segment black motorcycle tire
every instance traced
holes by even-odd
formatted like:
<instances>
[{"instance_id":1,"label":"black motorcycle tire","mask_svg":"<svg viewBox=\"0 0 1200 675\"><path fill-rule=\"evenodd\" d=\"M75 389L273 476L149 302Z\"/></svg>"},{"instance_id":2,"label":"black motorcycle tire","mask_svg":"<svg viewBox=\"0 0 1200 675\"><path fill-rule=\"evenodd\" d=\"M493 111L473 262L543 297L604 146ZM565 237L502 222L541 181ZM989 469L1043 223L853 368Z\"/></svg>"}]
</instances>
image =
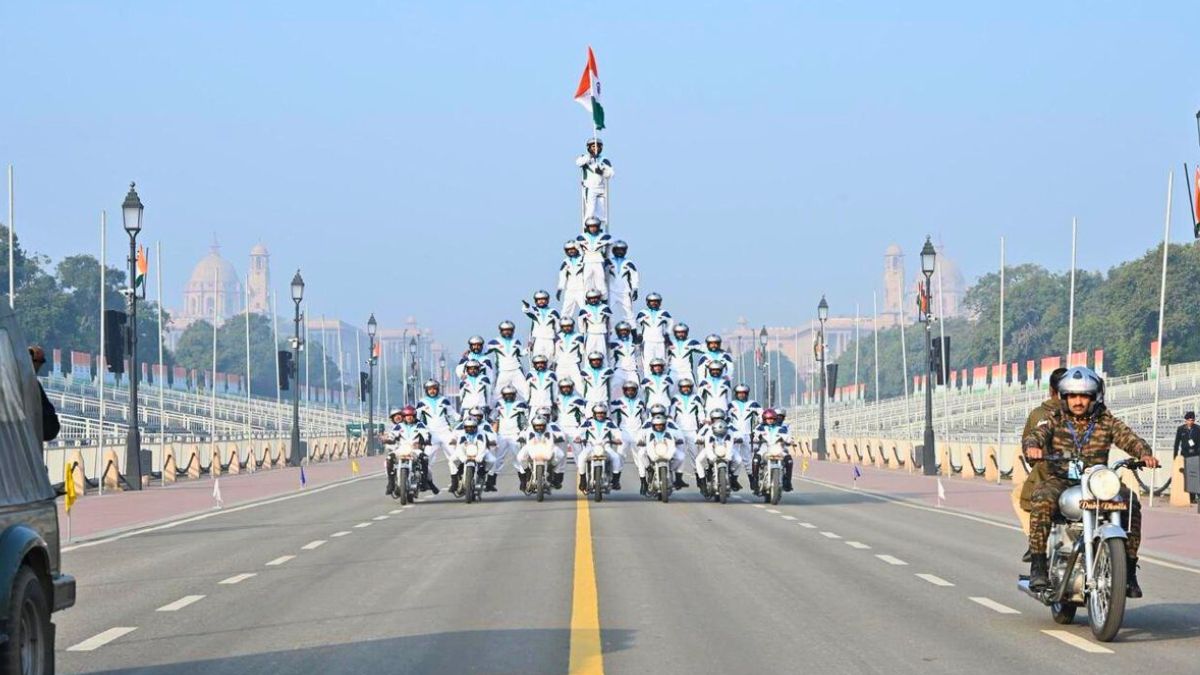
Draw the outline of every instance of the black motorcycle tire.
<instances>
[{"instance_id":1,"label":"black motorcycle tire","mask_svg":"<svg viewBox=\"0 0 1200 675\"><path fill-rule=\"evenodd\" d=\"M545 497L546 489L546 484L545 465L539 463L535 468L535 473L534 477L536 493L536 498L538 502L543 502Z\"/></svg>"},{"instance_id":2,"label":"black motorcycle tire","mask_svg":"<svg viewBox=\"0 0 1200 675\"><path fill-rule=\"evenodd\" d=\"M717 470L716 483L716 499L722 504L726 504L728 500L729 496L728 468L725 466L719 466Z\"/></svg>"},{"instance_id":3,"label":"black motorcycle tire","mask_svg":"<svg viewBox=\"0 0 1200 675\"><path fill-rule=\"evenodd\" d=\"M597 466L593 468L592 483L592 489L594 493L594 501L598 503L603 501L605 473L603 466Z\"/></svg>"},{"instance_id":4,"label":"black motorcycle tire","mask_svg":"<svg viewBox=\"0 0 1200 675\"><path fill-rule=\"evenodd\" d=\"M782 492L781 475L781 469L776 468L771 470L770 481L770 488L768 496L769 503L773 505L778 505L781 499Z\"/></svg>"},{"instance_id":5,"label":"black motorcycle tire","mask_svg":"<svg viewBox=\"0 0 1200 675\"><path fill-rule=\"evenodd\" d=\"M1052 603L1050 607L1052 618L1056 624L1065 625L1069 625L1074 622L1079 605L1067 602L1060 603Z\"/></svg>"},{"instance_id":6,"label":"black motorcycle tire","mask_svg":"<svg viewBox=\"0 0 1200 675\"><path fill-rule=\"evenodd\" d=\"M1091 605L1093 599L1089 598L1089 623L1094 637L1101 642L1110 642L1115 638L1122 624L1125 610L1126 598L1127 574L1126 540L1118 538L1113 538L1098 543L1096 549L1099 554L1108 556L1111 576L1109 588L1111 589L1108 610L1103 622L1097 624L1097 619L1092 616Z\"/></svg>"},{"instance_id":7,"label":"black motorcycle tire","mask_svg":"<svg viewBox=\"0 0 1200 675\"><path fill-rule=\"evenodd\" d=\"M402 467L398 472L397 479L397 488L401 505L408 505L411 501L409 486L410 478L409 473L410 469L406 467Z\"/></svg>"},{"instance_id":8,"label":"black motorcycle tire","mask_svg":"<svg viewBox=\"0 0 1200 675\"><path fill-rule=\"evenodd\" d=\"M661 502L665 504L669 502L670 493L669 472L669 467L665 465L659 467L658 471L659 491L659 497Z\"/></svg>"},{"instance_id":9,"label":"black motorcycle tire","mask_svg":"<svg viewBox=\"0 0 1200 675\"><path fill-rule=\"evenodd\" d=\"M476 467L472 466L466 466L463 471L463 484L465 495L466 503L470 504L475 502L477 496L476 491Z\"/></svg>"}]
</instances>

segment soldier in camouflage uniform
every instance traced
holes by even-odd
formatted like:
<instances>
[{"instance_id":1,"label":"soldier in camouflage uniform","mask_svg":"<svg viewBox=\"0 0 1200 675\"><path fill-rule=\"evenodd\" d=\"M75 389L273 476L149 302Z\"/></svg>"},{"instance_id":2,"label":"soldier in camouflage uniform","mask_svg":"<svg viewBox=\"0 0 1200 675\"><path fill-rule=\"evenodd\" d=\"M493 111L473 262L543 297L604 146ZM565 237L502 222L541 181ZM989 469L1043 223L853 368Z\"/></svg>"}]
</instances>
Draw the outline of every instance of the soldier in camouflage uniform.
<instances>
[{"instance_id":1,"label":"soldier in camouflage uniform","mask_svg":"<svg viewBox=\"0 0 1200 675\"><path fill-rule=\"evenodd\" d=\"M1104 408L1099 377L1088 368L1071 368L1060 381L1059 390L1065 401L1062 411L1054 415L1050 423L1036 427L1023 441L1026 456L1031 460L1038 460L1047 454L1065 459L1078 458L1087 466L1107 463L1110 446L1114 445L1151 467L1158 466L1150 445ZM1046 546L1059 496L1074 483L1067 478L1066 462L1046 461L1048 476L1034 490L1031 501L1029 545L1031 556L1030 588L1039 592L1049 584ZM1132 500L1127 533L1127 551L1128 563L1127 594L1131 597L1142 597L1136 577L1137 557L1141 532L1141 512L1137 497L1122 487L1122 498Z\"/></svg>"},{"instance_id":2,"label":"soldier in camouflage uniform","mask_svg":"<svg viewBox=\"0 0 1200 675\"><path fill-rule=\"evenodd\" d=\"M1050 424L1054 415L1062 411L1062 405L1058 389L1059 382L1068 369L1059 367L1052 372L1049 379L1049 398L1031 412L1028 417L1022 432L1021 439L1027 438L1038 427ZM1031 469L1022 485L1019 501L1020 508L1026 512L1032 512L1032 496L1036 487L1048 477L1045 461L1036 460L1031 462ZM1027 563L1031 562L1031 552L1027 549L1021 560Z\"/></svg>"}]
</instances>

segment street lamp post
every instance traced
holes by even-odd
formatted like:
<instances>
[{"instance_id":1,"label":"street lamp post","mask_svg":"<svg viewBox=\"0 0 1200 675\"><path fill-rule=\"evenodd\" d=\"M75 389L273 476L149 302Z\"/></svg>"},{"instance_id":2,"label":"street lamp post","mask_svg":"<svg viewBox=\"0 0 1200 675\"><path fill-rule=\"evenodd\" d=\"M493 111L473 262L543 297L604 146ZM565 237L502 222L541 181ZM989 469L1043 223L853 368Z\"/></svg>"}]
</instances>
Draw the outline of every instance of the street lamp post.
<instances>
[{"instance_id":1,"label":"street lamp post","mask_svg":"<svg viewBox=\"0 0 1200 675\"><path fill-rule=\"evenodd\" d=\"M819 394L819 423L817 443L817 453L818 459L823 460L827 458L826 441L826 415L825 410L826 396L825 341L824 326L828 317L829 307L824 294L818 305L819 330L818 335L818 360L820 389Z\"/></svg>"},{"instance_id":2,"label":"street lamp post","mask_svg":"<svg viewBox=\"0 0 1200 675\"><path fill-rule=\"evenodd\" d=\"M921 252L921 260L922 272L925 278L925 288L921 315L925 325L927 361L927 381L925 387L925 423L922 453L923 475L937 475L933 417L933 388L935 381L932 340L932 297L931 278L935 269L936 251L928 236Z\"/></svg>"},{"instance_id":3,"label":"street lamp post","mask_svg":"<svg viewBox=\"0 0 1200 675\"><path fill-rule=\"evenodd\" d=\"M294 303L294 336L291 342L293 356L291 364L293 375L298 375L299 353L303 346L300 330L300 326L302 317L300 307L303 298L304 288L304 281L298 269L290 285L291 296ZM299 398L299 386L298 377L293 377L293 407L290 450L290 461L293 466L300 466L304 458L302 451L300 437Z\"/></svg>"},{"instance_id":4,"label":"street lamp post","mask_svg":"<svg viewBox=\"0 0 1200 675\"><path fill-rule=\"evenodd\" d=\"M417 366L417 355L418 347L415 335L410 340L408 347L410 356L409 379L409 400L410 404L416 403L417 397Z\"/></svg>"},{"instance_id":5,"label":"street lamp post","mask_svg":"<svg viewBox=\"0 0 1200 675\"><path fill-rule=\"evenodd\" d=\"M129 397L128 426L126 444L126 480L130 490L140 490L142 486L142 476L138 400L137 327L136 313L137 305L137 258L136 239L141 230L144 207L135 189L135 184L131 182L130 187L122 205L123 225L130 239L129 268L129 285L126 290L128 311L128 317L126 341L129 355Z\"/></svg>"},{"instance_id":6,"label":"street lamp post","mask_svg":"<svg viewBox=\"0 0 1200 675\"><path fill-rule=\"evenodd\" d=\"M375 353L377 326L377 322L372 312L367 324L367 331L369 339L369 356L368 360L369 370L367 383L368 413L368 431L366 435L368 447L368 454L373 454L375 449L374 408L374 373L377 360Z\"/></svg>"},{"instance_id":7,"label":"street lamp post","mask_svg":"<svg viewBox=\"0 0 1200 675\"><path fill-rule=\"evenodd\" d=\"M447 379L446 360L444 354L439 358L438 366L439 368L438 372L439 374L438 378L439 382L443 382Z\"/></svg>"},{"instance_id":8,"label":"street lamp post","mask_svg":"<svg viewBox=\"0 0 1200 675\"><path fill-rule=\"evenodd\" d=\"M773 407L772 393L770 389L768 370L768 356L767 351L768 335L764 324L759 334L759 341L761 349L762 361L760 367L762 375L764 390L764 398L766 399L768 408Z\"/></svg>"}]
</instances>

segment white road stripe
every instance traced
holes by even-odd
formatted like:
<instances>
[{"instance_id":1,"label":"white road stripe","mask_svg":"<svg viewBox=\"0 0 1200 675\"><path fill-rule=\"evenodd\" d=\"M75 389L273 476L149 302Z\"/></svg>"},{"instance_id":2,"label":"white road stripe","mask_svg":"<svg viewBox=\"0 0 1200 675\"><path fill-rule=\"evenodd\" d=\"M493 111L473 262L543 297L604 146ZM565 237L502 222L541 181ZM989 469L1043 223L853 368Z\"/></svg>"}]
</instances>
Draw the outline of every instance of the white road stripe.
<instances>
[{"instance_id":1,"label":"white road stripe","mask_svg":"<svg viewBox=\"0 0 1200 675\"><path fill-rule=\"evenodd\" d=\"M204 598L204 595L187 595L176 601L163 606L157 609L158 612L173 612L184 608Z\"/></svg>"},{"instance_id":2,"label":"white road stripe","mask_svg":"<svg viewBox=\"0 0 1200 675\"><path fill-rule=\"evenodd\" d=\"M256 573L242 573L223 580L217 583L224 585L233 585L250 578L256 576Z\"/></svg>"},{"instance_id":3,"label":"white road stripe","mask_svg":"<svg viewBox=\"0 0 1200 675\"><path fill-rule=\"evenodd\" d=\"M831 539L841 539L842 537L835 533L828 531L821 531L820 534L825 537Z\"/></svg>"},{"instance_id":4,"label":"white road stripe","mask_svg":"<svg viewBox=\"0 0 1200 675\"><path fill-rule=\"evenodd\" d=\"M396 515L402 513L402 509L395 509L388 512L392 515Z\"/></svg>"},{"instance_id":5,"label":"white road stripe","mask_svg":"<svg viewBox=\"0 0 1200 675\"><path fill-rule=\"evenodd\" d=\"M355 525L354 528L363 528L368 527L373 523L369 522L362 522Z\"/></svg>"},{"instance_id":6,"label":"white road stripe","mask_svg":"<svg viewBox=\"0 0 1200 675\"><path fill-rule=\"evenodd\" d=\"M326 540L315 540L307 544L302 547L302 550L313 550L317 548L326 543Z\"/></svg>"},{"instance_id":7,"label":"white road stripe","mask_svg":"<svg viewBox=\"0 0 1200 675\"><path fill-rule=\"evenodd\" d=\"M330 536L334 538L345 536L351 534L351 532L349 531L340 531L332 534Z\"/></svg>"},{"instance_id":8,"label":"white road stripe","mask_svg":"<svg viewBox=\"0 0 1200 675\"><path fill-rule=\"evenodd\" d=\"M67 648L67 651L92 651L121 637L137 629L135 627L114 627L103 632L93 637Z\"/></svg>"},{"instance_id":9,"label":"white road stripe","mask_svg":"<svg viewBox=\"0 0 1200 675\"><path fill-rule=\"evenodd\" d=\"M906 562L895 557L890 555L882 554L877 554L876 557L882 561L891 565L902 566L907 564Z\"/></svg>"},{"instance_id":10,"label":"white road stripe","mask_svg":"<svg viewBox=\"0 0 1200 675\"><path fill-rule=\"evenodd\" d=\"M412 504L408 504L404 506L403 505L402 509L409 509L413 508L413 506Z\"/></svg>"},{"instance_id":11,"label":"white road stripe","mask_svg":"<svg viewBox=\"0 0 1200 675\"><path fill-rule=\"evenodd\" d=\"M798 524L802 527L806 528L807 529L816 529L817 526L811 523L805 522L799 522Z\"/></svg>"},{"instance_id":12,"label":"white road stripe","mask_svg":"<svg viewBox=\"0 0 1200 675\"><path fill-rule=\"evenodd\" d=\"M954 584L933 574L923 573L917 573L915 576L936 586L947 587L953 587Z\"/></svg>"},{"instance_id":13,"label":"white road stripe","mask_svg":"<svg viewBox=\"0 0 1200 675\"><path fill-rule=\"evenodd\" d=\"M764 509L767 507L761 504L755 504L753 505L755 508Z\"/></svg>"},{"instance_id":14,"label":"white road stripe","mask_svg":"<svg viewBox=\"0 0 1200 675\"><path fill-rule=\"evenodd\" d=\"M380 515L373 518L372 520L377 521L382 521L387 519L391 516L384 514L386 515Z\"/></svg>"},{"instance_id":15,"label":"white road stripe","mask_svg":"<svg viewBox=\"0 0 1200 675\"><path fill-rule=\"evenodd\" d=\"M986 597L969 597L970 600L982 606L1002 614L1020 614L1020 611L999 603Z\"/></svg>"},{"instance_id":16,"label":"white road stripe","mask_svg":"<svg viewBox=\"0 0 1200 675\"><path fill-rule=\"evenodd\" d=\"M786 520L793 521L798 520L794 517L789 515L783 515L782 518Z\"/></svg>"},{"instance_id":17,"label":"white road stripe","mask_svg":"<svg viewBox=\"0 0 1200 675\"><path fill-rule=\"evenodd\" d=\"M777 510L773 509L767 509L767 513L776 514L780 514L781 512Z\"/></svg>"},{"instance_id":18,"label":"white road stripe","mask_svg":"<svg viewBox=\"0 0 1200 675\"><path fill-rule=\"evenodd\" d=\"M853 548L858 549L870 549L871 547L864 543L856 541L846 541L845 543Z\"/></svg>"},{"instance_id":19,"label":"white road stripe","mask_svg":"<svg viewBox=\"0 0 1200 675\"><path fill-rule=\"evenodd\" d=\"M284 555L266 563L267 566L278 566L283 564L295 558L295 555Z\"/></svg>"},{"instance_id":20,"label":"white road stripe","mask_svg":"<svg viewBox=\"0 0 1200 675\"><path fill-rule=\"evenodd\" d=\"M1043 633L1088 653L1103 654L1111 654L1113 651L1098 644L1076 635L1067 631L1059 630L1042 630Z\"/></svg>"}]
</instances>

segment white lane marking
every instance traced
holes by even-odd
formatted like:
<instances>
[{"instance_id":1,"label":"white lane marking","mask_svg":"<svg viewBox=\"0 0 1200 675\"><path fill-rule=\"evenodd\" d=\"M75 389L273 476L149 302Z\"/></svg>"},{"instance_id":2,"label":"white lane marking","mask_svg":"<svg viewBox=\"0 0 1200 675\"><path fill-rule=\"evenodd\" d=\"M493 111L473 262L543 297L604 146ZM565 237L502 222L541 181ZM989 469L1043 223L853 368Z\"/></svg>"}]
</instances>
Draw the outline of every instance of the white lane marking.
<instances>
[{"instance_id":1,"label":"white lane marking","mask_svg":"<svg viewBox=\"0 0 1200 675\"><path fill-rule=\"evenodd\" d=\"M902 566L907 564L906 562L895 557L890 555L882 554L877 554L876 557L882 561L891 565Z\"/></svg>"},{"instance_id":2,"label":"white lane marking","mask_svg":"<svg viewBox=\"0 0 1200 675\"><path fill-rule=\"evenodd\" d=\"M1100 645L1085 639L1067 631L1059 630L1042 630L1043 633L1088 653L1103 654L1111 654L1113 651Z\"/></svg>"},{"instance_id":3,"label":"white lane marking","mask_svg":"<svg viewBox=\"0 0 1200 675\"><path fill-rule=\"evenodd\" d=\"M135 630L137 627L114 627L68 648L67 651L92 651L121 637Z\"/></svg>"},{"instance_id":4,"label":"white lane marking","mask_svg":"<svg viewBox=\"0 0 1200 675\"><path fill-rule=\"evenodd\" d=\"M402 509L394 509L389 512L389 514L394 515L396 515L402 513Z\"/></svg>"},{"instance_id":5,"label":"white lane marking","mask_svg":"<svg viewBox=\"0 0 1200 675\"><path fill-rule=\"evenodd\" d=\"M330 536L334 538L345 536L351 534L351 531L341 531L331 534Z\"/></svg>"},{"instance_id":6,"label":"white lane marking","mask_svg":"<svg viewBox=\"0 0 1200 675\"><path fill-rule=\"evenodd\" d=\"M373 518L372 520L377 521L381 521L386 520L391 516L384 514L386 515L380 515Z\"/></svg>"},{"instance_id":7,"label":"white lane marking","mask_svg":"<svg viewBox=\"0 0 1200 675\"><path fill-rule=\"evenodd\" d=\"M233 585L250 578L256 576L256 573L243 573L225 579L217 583L224 585Z\"/></svg>"},{"instance_id":8,"label":"white lane marking","mask_svg":"<svg viewBox=\"0 0 1200 675\"><path fill-rule=\"evenodd\" d=\"M756 504L752 506L756 507L755 508L763 509L767 508L763 505L761 504Z\"/></svg>"},{"instance_id":9,"label":"white lane marking","mask_svg":"<svg viewBox=\"0 0 1200 675\"><path fill-rule=\"evenodd\" d=\"M817 526L811 523L805 522L799 522L798 524L802 527L806 528L807 529L816 529Z\"/></svg>"},{"instance_id":10,"label":"white lane marking","mask_svg":"<svg viewBox=\"0 0 1200 675\"><path fill-rule=\"evenodd\" d=\"M266 563L267 566L278 566L283 564L295 558L295 555L284 555Z\"/></svg>"},{"instance_id":11,"label":"white lane marking","mask_svg":"<svg viewBox=\"0 0 1200 675\"><path fill-rule=\"evenodd\" d=\"M185 524L201 521L215 516L224 515L281 502L323 492L330 489L378 477L383 472L379 472L329 484L324 486L308 489L277 497L248 503L233 507L206 511L202 513L148 527L122 532L109 537L84 542L60 549L64 553L109 543L142 534L170 529Z\"/></svg>"},{"instance_id":12,"label":"white lane marking","mask_svg":"<svg viewBox=\"0 0 1200 675\"><path fill-rule=\"evenodd\" d=\"M409 504L404 506L403 505L402 509L409 509L413 508L413 504Z\"/></svg>"},{"instance_id":13,"label":"white lane marking","mask_svg":"<svg viewBox=\"0 0 1200 675\"><path fill-rule=\"evenodd\" d=\"M798 520L794 517L789 515L783 515L782 518L786 520L793 521Z\"/></svg>"},{"instance_id":14,"label":"white lane marking","mask_svg":"<svg viewBox=\"0 0 1200 675\"><path fill-rule=\"evenodd\" d=\"M368 527L373 523L369 522L362 522L355 525L354 528L363 528Z\"/></svg>"},{"instance_id":15,"label":"white lane marking","mask_svg":"<svg viewBox=\"0 0 1200 675\"><path fill-rule=\"evenodd\" d=\"M863 550L872 548L870 546L864 543L856 541L846 541L845 543L849 546L853 548Z\"/></svg>"},{"instance_id":16,"label":"white lane marking","mask_svg":"<svg viewBox=\"0 0 1200 675\"><path fill-rule=\"evenodd\" d=\"M781 512L777 510L773 509L767 509L767 513L776 514L780 514Z\"/></svg>"},{"instance_id":17,"label":"white lane marking","mask_svg":"<svg viewBox=\"0 0 1200 675\"><path fill-rule=\"evenodd\" d=\"M326 543L326 540L315 540L307 544L302 547L302 550L313 550L321 546Z\"/></svg>"},{"instance_id":18,"label":"white lane marking","mask_svg":"<svg viewBox=\"0 0 1200 675\"><path fill-rule=\"evenodd\" d=\"M841 539L842 537L835 533L828 531L821 531L820 534L825 537L831 539Z\"/></svg>"},{"instance_id":19,"label":"white lane marking","mask_svg":"<svg viewBox=\"0 0 1200 675\"><path fill-rule=\"evenodd\" d=\"M197 602L205 597L205 595L187 595L178 600L158 608L156 611L161 612L172 612L177 611Z\"/></svg>"},{"instance_id":20,"label":"white lane marking","mask_svg":"<svg viewBox=\"0 0 1200 675\"><path fill-rule=\"evenodd\" d=\"M954 587L953 583L932 574L924 573L917 573L915 576L936 586L945 587Z\"/></svg>"},{"instance_id":21,"label":"white lane marking","mask_svg":"<svg viewBox=\"0 0 1200 675\"><path fill-rule=\"evenodd\" d=\"M970 600L982 606L1002 614L1020 614L1020 611L999 603L986 597L969 597Z\"/></svg>"}]
</instances>

